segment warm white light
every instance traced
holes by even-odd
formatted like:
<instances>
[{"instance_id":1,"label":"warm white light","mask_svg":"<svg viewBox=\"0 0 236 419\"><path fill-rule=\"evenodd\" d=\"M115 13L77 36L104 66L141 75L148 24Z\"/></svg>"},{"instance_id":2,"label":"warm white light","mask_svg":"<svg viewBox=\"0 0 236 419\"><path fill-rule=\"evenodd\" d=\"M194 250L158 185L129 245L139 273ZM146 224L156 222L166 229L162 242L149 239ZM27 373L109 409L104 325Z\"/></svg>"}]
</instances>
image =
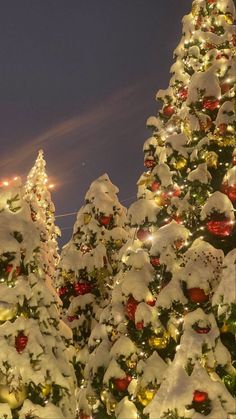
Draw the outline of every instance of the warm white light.
<instances>
[{"instance_id":1,"label":"warm white light","mask_svg":"<svg viewBox=\"0 0 236 419\"><path fill-rule=\"evenodd\" d=\"M9 182L8 181L4 181L1 183L5 186L8 186L9 184Z\"/></svg>"},{"instance_id":2,"label":"warm white light","mask_svg":"<svg viewBox=\"0 0 236 419\"><path fill-rule=\"evenodd\" d=\"M50 189L52 189L56 186L54 184L50 184L48 187Z\"/></svg>"}]
</instances>

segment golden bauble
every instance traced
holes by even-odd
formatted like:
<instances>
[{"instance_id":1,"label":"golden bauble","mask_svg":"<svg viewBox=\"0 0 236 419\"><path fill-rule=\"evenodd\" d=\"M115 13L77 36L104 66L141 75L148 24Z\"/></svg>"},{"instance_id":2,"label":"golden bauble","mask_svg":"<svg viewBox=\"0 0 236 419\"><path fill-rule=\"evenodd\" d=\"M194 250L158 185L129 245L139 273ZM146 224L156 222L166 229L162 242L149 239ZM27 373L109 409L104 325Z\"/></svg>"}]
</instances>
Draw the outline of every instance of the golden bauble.
<instances>
[{"instance_id":1,"label":"golden bauble","mask_svg":"<svg viewBox=\"0 0 236 419\"><path fill-rule=\"evenodd\" d=\"M211 151L204 153L203 159L204 157L205 161L206 162L208 167L213 168L217 168L218 164L218 156L214 151Z\"/></svg>"},{"instance_id":2,"label":"golden bauble","mask_svg":"<svg viewBox=\"0 0 236 419\"><path fill-rule=\"evenodd\" d=\"M168 332L166 331L161 335L154 335L149 338L149 342L148 340L150 346L155 349L162 349L166 348L169 342L170 338L170 336Z\"/></svg>"},{"instance_id":3,"label":"golden bauble","mask_svg":"<svg viewBox=\"0 0 236 419\"><path fill-rule=\"evenodd\" d=\"M85 226L86 225L90 222L92 217L91 214L87 213L84 213L83 216Z\"/></svg>"},{"instance_id":4,"label":"golden bauble","mask_svg":"<svg viewBox=\"0 0 236 419\"><path fill-rule=\"evenodd\" d=\"M229 326L228 325L224 323L221 327L220 330L221 333L225 333L229 332Z\"/></svg>"},{"instance_id":5,"label":"golden bauble","mask_svg":"<svg viewBox=\"0 0 236 419\"><path fill-rule=\"evenodd\" d=\"M46 384L41 387L41 392L43 396L43 397L47 397L50 393L52 389L52 385L50 384Z\"/></svg>"},{"instance_id":6,"label":"golden bauble","mask_svg":"<svg viewBox=\"0 0 236 419\"><path fill-rule=\"evenodd\" d=\"M120 249L122 247L123 243L121 239L118 239L114 241L116 249Z\"/></svg>"},{"instance_id":7,"label":"golden bauble","mask_svg":"<svg viewBox=\"0 0 236 419\"><path fill-rule=\"evenodd\" d=\"M187 161L184 157L180 157L174 164L174 168L177 170L183 170L187 165Z\"/></svg>"},{"instance_id":8,"label":"golden bauble","mask_svg":"<svg viewBox=\"0 0 236 419\"><path fill-rule=\"evenodd\" d=\"M134 369L135 368L137 364L136 360L128 359L126 362L127 367L131 369Z\"/></svg>"},{"instance_id":9,"label":"golden bauble","mask_svg":"<svg viewBox=\"0 0 236 419\"><path fill-rule=\"evenodd\" d=\"M96 404L98 400L97 396L94 394L88 394L86 397L88 401L88 403L92 406L96 405Z\"/></svg>"},{"instance_id":10,"label":"golden bauble","mask_svg":"<svg viewBox=\"0 0 236 419\"><path fill-rule=\"evenodd\" d=\"M140 389L137 395L137 397L139 401L143 406L147 406L152 400L156 392L156 390L154 389L143 388L141 389Z\"/></svg>"},{"instance_id":11,"label":"golden bauble","mask_svg":"<svg viewBox=\"0 0 236 419\"><path fill-rule=\"evenodd\" d=\"M19 388L20 389L12 389L7 385L0 385L0 402L3 403L8 403L8 404L11 409L15 409L21 406L24 402L24 401L27 397L27 392L25 387L24 386Z\"/></svg>"},{"instance_id":12,"label":"golden bauble","mask_svg":"<svg viewBox=\"0 0 236 419\"><path fill-rule=\"evenodd\" d=\"M159 206L161 207L162 206L165 204L165 200L162 195L156 195L154 198L155 203Z\"/></svg>"},{"instance_id":13,"label":"golden bauble","mask_svg":"<svg viewBox=\"0 0 236 419\"><path fill-rule=\"evenodd\" d=\"M224 18L228 24L233 24L234 20L234 18L232 14L230 13L225 13L227 14L223 15Z\"/></svg>"},{"instance_id":14,"label":"golden bauble","mask_svg":"<svg viewBox=\"0 0 236 419\"><path fill-rule=\"evenodd\" d=\"M194 1L192 5L192 9L191 12L194 17L197 16L199 9L199 7L197 1Z\"/></svg>"},{"instance_id":15,"label":"golden bauble","mask_svg":"<svg viewBox=\"0 0 236 419\"><path fill-rule=\"evenodd\" d=\"M2 322L13 319L16 315L17 311L17 307L15 305L4 302L0 302L0 321Z\"/></svg>"}]
</instances>

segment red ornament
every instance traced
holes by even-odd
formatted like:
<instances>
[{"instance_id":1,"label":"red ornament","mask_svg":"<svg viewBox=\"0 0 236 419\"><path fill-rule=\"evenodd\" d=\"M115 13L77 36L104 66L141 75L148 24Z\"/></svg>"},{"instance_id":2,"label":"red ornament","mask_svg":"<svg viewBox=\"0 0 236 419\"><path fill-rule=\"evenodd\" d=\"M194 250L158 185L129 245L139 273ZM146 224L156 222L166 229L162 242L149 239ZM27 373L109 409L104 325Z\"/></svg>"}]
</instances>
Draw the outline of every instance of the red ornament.
<instances>
[{"instance_id":1,"label":"red ornament","mask_svg":"<svg viewBox=\"0 0 236 419\"><path fill-rule=\"evenodd\" d=\"M186 100L188 95L188 88L184 86L182 86L178 91L178 95L182 100Z\"/></svg>"},{"instance_id":2,"label":"red ornament","mask_svg":"<svg viewBox=\"0 0 236 419\"><path fill-rule=\"evenodd\" d=\"M82 283L78 282L74 284L74 289L77 295L83 295L91 292L92 288L92 285L87 283Z\"/></svg>"},{"instance_id":3,"label":"red ornament","mask_svg":"<svg viewBox=\"0 0 236 419\"><path fill-rule=\"evenodd\" d=\"M200 328L202 327L198 327L194 330L199 334L207 334L209 333L211 329L212 328L208 327Z\"/></svg>"},{"instance_id":4,"label":"red ornament","mask_svg":"<svg viewBox=\"0 0 236 419\"><path fill-rule=\"evenodd\" d=\"M151 186L151 190L152 192L156 192L160 187L160 183L156 181L154 181Z\"/></svg>"},{"instance_id":5,"label":"red ornament","mask_svg":"<svg viewBox=\"0 0 236 419\"><path fill-rule=\"evenodd\" d=\"M178 215L174 214L168 219L168 220L167 224L171 223L173 220L177 223L179 224L181 223L181 219Z\"/></svg>"},{"instance_id":6,"label":"red ornament","mask_svg":"<svg viewBox=\"0 0 236 419\"><path fill-rule=\"evenodd\" d=\"M170 105L166 105L166 107L165 105L163 109L162 112L163 110L163 115L167 117L171 117L175 112L175 108L174 107Z\"/></svg>"},{"instance_id":7,"label":"red ornament","mask_svg":"<svg viewBox=\"0 0 236 419\"><path fill-rule=\"evenodd\" d=\"M78 319L78 316L76 315L72 316L67 316L67 320L70 322L75 321L73 320Z\"/></svg>"},{"instance_id":8,"label":"red ornament","mask_svg":"<svg viewBox=\"0 0 236 419\"><path fill-rule=\"evenodd\" d=\"M205 99L204 97L203 104L203 108L209 110L213 111L214 110L218 108L219 104L219 100L217 98L213 97L206 97Z\"/></svg>"},{"instance_id":9,"label":"red ornament","mask_svg":"<svg viewBox=\"0 0 236 419\"><path fill-rule=\"evenodd\" d=\"M147 168L151 169L151 168L155 167L156 164L154 160L152 159L146 159L144 162L144 166Z\"/></svg>"},{"instance_id":10,"label":"red ornament","mask_svg":"<svg viewBox=\"0 0 236 419\"><path fill-rule=\"evenodd\" d=\"M22 353L26 346L28 342L28 337L24 335L24 333L23 332L19 332L19 333L15 338L15 347L18 353Z\"/></svg>"},{"instance_id":11,"label":"red ornament","mask_svg":"<svg viewBox=\"0 0 236 419\"><path fill-rule=\"evenodd\" d=\"M225 123L221 123L218 127L218 131L220 135L222 135L226 134L228 125Z\"/></svg>"},{"instance_id":12,"label":"red ornament","mask_svg":"<svg viewBox=\"0 0 236 419\"><path fill-rule=\"evenodd\" d=\"M11 273L13 269L14 268L12 264L8 264L6 267L5 271L8 273ZM19 275L21 271L21 268L18 266L16 266L15 269L16 274Z\"/></svg>"},{"instance_id":13,"label":"red ornament","mask_svg":"<svg viewBox=\"0 0 236 419\"><path fill-rule=\"evenodd\" d=\"M196 390L195 389L193 396L193 402L198 403L202 403L208 400L208 393Z\"/></svg>"},{"instance_id":14,"label":"red ornament","mask_svg":"<svg viewBox=\"0 0 236 419\"><path fill-rule=\"evenodd\" d=\"M137 322L135 326L136 328L136 330L142 330L144 327L144 321L140 321L142 322Z\"/></svg>"},{"instance_id":15,"label":"red ornament","mask_svg":"<svg viewBox=\"0 0 236 419\"><path fill-rule=\"evenodd\" d=\"M99 217L99 223L104 226L108 226L110 224L112 217L111 215L107 216L103 215L104 216Z\"/></svg>"},{"instance_id":16,"label":"red ornament","mask_svg":"<svg viewBox=\"0 0 236 419\"><path fill-rule=\"evenodd\" d=\"M226 218L222 220L212 220L207 222L206 227L209 232L214 235L218 237L223 238L230 236L234 227L233 223L228 219Z\"/></svg>"},{"instance_id":17,"label":"red ornament","mask_svg":"<svg viewBox=\"0 0 236 419\"><path fill-rule=\"evenodd\" d=\"M125 312L127 316L130 320L135 321L135 314L137 307L139 303L138 301L133 298L133 296L129 296L129 298L128 298L125 310Z\"/></svg>"},{"instance_id":18,"label":"red ornament","mask_svg":"<svg viewBox=\"0 0 236 419\"><path fill-rule=\"evenodd\" d=\"M234 167L236 164L236 154L234 157L233 155L232 164Z\"/></svg>"},{"instance_id":19,"label":"red ornament","mask_svg":"<svg viewBox=\"0 0 236 419\"><path fill-rule=\"evenodd\" d=\"M150 235L150 231L148 230L147 230L140 228L137 232L137 237L140 241L144 242L149 239Z\"/></svg>"},{"instance_id":20,"label":"red ornament","mask_svg":"<svg viewBox=\"0 0 236 419\"><path fill-rule=\"evenodd\" d=\"M79 419L91 419L91 416L86 414L82 412L80 412L79 415Z\"/></svg>"},{"instance_id":21,"label":"red ornament","mask_svg":"<svg viewBox=\"0 0 236 419\"><path fill-rule=\"evenodd\" d=\"M132 377L128 375L127 375L123 378L116 378L114 379L114 383L116 390L124 392L122 391L125 391L127 389L132 379Z\"/></svg>"},{"instance_id":22,"label":"red ornament","mask_svg":"<svg viewBox=\"0 0 236 419\"><path fill-rule=\"evenodd\" d=\"M220 87L221 87L221 94L225 94L226 93L231 89L231 85L230 84L225 82L226 83L222 83Z\"/></svg>"},{"instance_id":23,"label":"red ornament","mask_svg":"<svg viewBox=\"0 0 236 419\"><path fill-rule=\"evenodd\" d=\"M159 257L155 256L153 256L150 258L150 262L154 268L155 267L160 266L160 261Z\"/></svg>"},{"instance_id":24,"label":"red ornament","mask_svg":"<svg viewBox=\"0 0 236 419\"><path fill-rule=\"evenodd\" d=\"M217 60L224 58L225 59L229 59L229 56L227 54L223 53L218 53L216 57L216 59L219 59Z\"/></svg>"},{"instance_id":25,"label":"red ornament","mask_svg":"<svg viewBox=\"0 0 236 419\"><path fill-rule=\"evenodd\" d=\"M175 248L178 250L183 247L184 243L184 240L180 239L178 241L177 239L174 243Z\"/></svg>"},{"instance_id":26,"label":"red ornament","mask_svg":"<svg viewBox=\"0 0 236 419\"><path fill-rule=\"evenodd\" d=\"M199 288L191 288L187 290L187 295L190 300L191 301L195 303L201 303L205 302L209 300L209 295L205 294L205 292L203 289Z\"/></svg>"},{"instance_id":27,"label":"red ornament","mask_svg":"<svg viewBox=\"0 0 236 419\"><path fill-rule=\"evenodd\" d=\"M154 299L155 300L150 300L146 302L148 305L153 307L154 305L155 307L156 300Z\"/></svg>"},{"instance_id":28,"label":"red ornament","mask_svg":"<svg viewBox=\"0 0 236 419\"><path fill-rule=\"evenodd\" d=\"M231 201L231 202L235 203L236 201L236 184L230 186L228 186L227 190L227 194L229 198Z\"/></svg>"},{"instance_id":29,"label":"red ornament","mask_svg":"<svg viewBox=\"0 0 236 419\"><path fill-rule=\"evenodd\" d=\"M59 288L58 293L60 297L64 295L68 292L68 288L65 286L63 286Z\"/></svg>"}]
</instances>

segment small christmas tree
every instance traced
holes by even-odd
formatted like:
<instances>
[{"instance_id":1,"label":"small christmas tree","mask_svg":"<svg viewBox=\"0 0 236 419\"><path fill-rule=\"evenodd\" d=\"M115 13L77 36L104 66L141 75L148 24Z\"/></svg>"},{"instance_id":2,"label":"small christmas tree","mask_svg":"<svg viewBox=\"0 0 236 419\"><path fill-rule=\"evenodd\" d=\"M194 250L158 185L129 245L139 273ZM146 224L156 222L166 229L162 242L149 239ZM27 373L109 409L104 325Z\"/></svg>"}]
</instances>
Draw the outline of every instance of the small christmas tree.
<instances>
[{"instance_id":1,"label":"small christmas tree","mask_svg":"<svg viewBox=\"0 0 236 419\"><path fill-rule=\"evenodd\" d=\"M50 276L53 281L55 280L55 268L59 259L57 237L60 236L60 230L55 224L55 208L51 198L51 194L49 190L48 179L47 174L45 169L46 163L44 159L43 152L44 151L40 150L34 165L28 174L25 186L25 192L24 196L31 208L31 217L33 221L37 221L37 224L41 231L41 239L44 243L44 248L49 262L47 266L45 266L45 273Z\"/></svg>"},{"instance_id":2,"label":"small christmas tree","mask_svg":"<svg viewBox=\"0 0 236 419\"><path fill-rule=\"evenodd\" d=\"M96 325L102 308L108 304L110 292L113 286L113 278L119 269L120 263L117 252L127 240L127 232L125 227L126 215L126 210L119 202L117 197L118 189L111 182L106 173L92 183L85 197L85 205L79 210L73 232L72 240L62 249L61 260L58 267L58 275L57 282L59 294L62 299L66 323L73 329L74 343L78 351L76 362L76 367L78 386L82 384L84 377L83 371L88 355L88 341L91 331Z\"/></svg>"},{"instance_id":3,"label":"small christmas tree","mask_svg":"<svg viewBox=\"0 0 236 419\"><path fill-rule=\"evenodd\" d=\"M20 184L15 183L12 187L4 188L0 191L0 269L1 273L0 290L1 297L0 310L0 340L1 344L0 359L0 374L1 378L0 391L0 417L6 419L19 419L35 417L43 419L48 418L52 419L57 418L75 418L75 382L73 368L69 361L69 355L60 335L63 326L60 321L57 304L53 290L49 280L45 280L44 268L45 263L44 254L41 250L40 230L36 223L32 221L30 207L23 197L23 190Z\"/></svg>"}]
</instances>

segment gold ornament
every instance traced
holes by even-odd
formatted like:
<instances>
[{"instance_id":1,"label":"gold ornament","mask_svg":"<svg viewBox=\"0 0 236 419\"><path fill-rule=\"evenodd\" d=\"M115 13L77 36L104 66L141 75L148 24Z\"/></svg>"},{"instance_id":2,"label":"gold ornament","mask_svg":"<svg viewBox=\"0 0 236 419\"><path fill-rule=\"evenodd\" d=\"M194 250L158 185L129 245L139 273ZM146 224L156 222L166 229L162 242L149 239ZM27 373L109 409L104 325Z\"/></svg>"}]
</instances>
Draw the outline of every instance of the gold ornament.
<instances>
[{"instance_id":1,"label":"gold ornament","mask_svg":"<svg viewBox=\"0 0 236 419\"><path fill-rule=\"evenodd\" d=\"M83 218L84 216L84 224L87 225L90 221L92 217L91 214L87 213L84 213Z\"/></svg>"},{"instance_id":2,"label":"gold ornament","mask_svg":"<svg viewBox=\"0 0 236 419\"><path fill-rule=\"evenodd\" d=\"M2 322L13 319L16 315L17 311L17 307L12 304L11 304L4 302L0 302L0 321Z\"/></svg>"},{"instance_id":3,"label":"gold ornament","mask_svg":"<svg viewBox=\"0 0 236 419\"><path fill-rule=\"evenodd\" d=\"M100 396L102 401L105 405L108 413L113 413L115 410L117 403L116 399L113 397L109 391L104 389L104 390L101 391Z\"/></svg>"},{"instance_id":4,"label":"gold ornament","mask_svg":"<svg viewBox=\"0 0 236 419\"><path fill-rule=\"evenodd\" d=\"M170 338L170 336L168 332L166 331L164 331L162 335L154 335L149 338L149 345L153 348L158 349L162 349L166 348L169 342Z\"/></svg>"},{"instance_id":5,"label":"gold ornament","mask_svg":"<svg viewBox=\"0 0 236 419\"><path fill-rule=\"evenodd\" d=\"M27 395L26 388L23 386L17 389L12 389L7 385L0 385L0 402L3 403L8 403L8 404L11 409L15 409L21 406L24 402L24 401L27 397Z\"/></svg>"},{"instance_id":6,"label":"gold ornament","mask_svg":"<svg viewBox=\"0 0 236 419\"><path fill-rule=\"evenodd\" d=\"M187 164L187 160L184 157L180 157L174 164L174 168L177 170L181 170L185 168Z\"/></svg>"},{"instance_id":7,"label":"gold ornament","mask_svg":"<svg viewBox=\"0 0 236 419\"><path fill-rule=\"evenodd\" d=\"M214 151L211 151L204 153L203 159L204 157L205 161L206 162L208 167L213 168L217 168L218 164L218 156Z\"/></svg>"},{"instance_id":8,"label":"gold ornament","mask_svg":"<svg viewBox=\"0 0 236 419\"><path fill-rule=\"evenodd\" d=\"M164 205L165 204L165 200L164 200L163 196L159 195L156 195L154 198L155 203L160 207Z\"/></svg>"},{"instance_id":9,"label":"gold ornament","mask_svg":"<svg viewBox=\"0 0 236 419\"><path fill-rule=\"evenodd\" d=\"M134 369L135 368L137 364L136 360L128 359L126 362L127 367L131 369Z\"/></svg>"},{"instance_id":10,"label":"gold ornament","mask_svg":"<svg viewBox=\"0 0 236 419\"><path fill-rule=\"evenodd\" d=\"M114 241L116 249L120 249L121 248L123 243L121 239L118 239Z\"/></svg>"},{"instance_id":11,"label":"gold ornament","mask_svg":"<svg viewBox=\"0 0 236 419\"><path fill-rule=\"evenodd\" d=\"M138 393L137 396L137 397L139 401L143 406L147 406L152 400L156 392L156 390L154 389L145 388L141 388Z\"/></svg>"},{"instance_id":12,"label":"gold ornament","mask_svg":"<svg viewBox=\"0 0 236 419\"><path fill-rule=\"evenodd\" d=\"M98 401L98 399L96 395L94 394L88 394L86 397L88 401L88 403L92 406L96 405L96 404Z\"/></svg>"},{"instance_id":13,"label":"gold ornament","mask_svg":"<svg viewBox=\"0 0 236 419\"><path fill-rule=\"evenodd\" d=\"M224 18L228 24L233 24L234 20L234 18L232 14L230 13L225 13L227 14L223 15Z\"/></svg>"},{"instance_id":14,"label":"gold ornament","mask_svg":"<svg viewBox=\"0 0 236 419\"><path fill-rule=\"evenodd\" d=\"M47 397L50 393L52 389L52 385L50 384L46 384L41 387L41 392L43 396L43 397Z\"/></svg>"},{"instance_id":15,"label":"gold ornament","mask_svg":"<svg viewBox=\"0 0 236 419\"><path fill-rule=\"evenodd\" d=\"M221 333L225 333L229 332L229 326L228 325L224 323L221 327L220 330Z\"/></svg>"}]
</instances>

